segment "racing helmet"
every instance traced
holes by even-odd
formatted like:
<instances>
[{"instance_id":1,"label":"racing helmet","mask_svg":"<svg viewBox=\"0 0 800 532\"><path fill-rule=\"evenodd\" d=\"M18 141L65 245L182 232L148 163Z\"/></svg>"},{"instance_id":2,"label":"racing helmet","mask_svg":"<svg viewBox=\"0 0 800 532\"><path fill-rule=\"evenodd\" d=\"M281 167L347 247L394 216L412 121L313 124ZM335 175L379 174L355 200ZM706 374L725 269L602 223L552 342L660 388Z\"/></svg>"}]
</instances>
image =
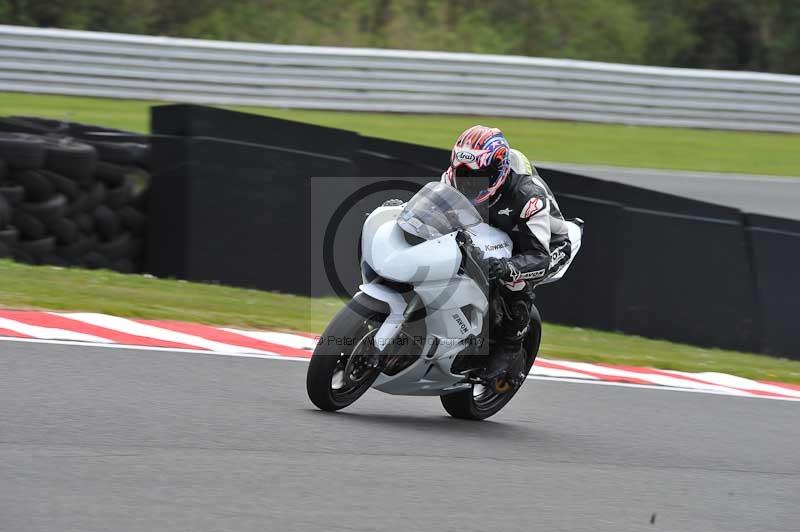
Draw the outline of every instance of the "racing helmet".
<instances>
[{"instance_id":1,"label":"racing helmet","mask_svg":"<svg viewBox=\"0 0 800 532\"><path fill-rule=\"evenodd\" d=\"M452 150L450 167L444 173L443 180L461 192L476 206L481 205L494 198L505 182L510 171L510 147L502 132L498 129L479 125L475 125L464 131L458 138Z\"/></svg>"}]
</instances>

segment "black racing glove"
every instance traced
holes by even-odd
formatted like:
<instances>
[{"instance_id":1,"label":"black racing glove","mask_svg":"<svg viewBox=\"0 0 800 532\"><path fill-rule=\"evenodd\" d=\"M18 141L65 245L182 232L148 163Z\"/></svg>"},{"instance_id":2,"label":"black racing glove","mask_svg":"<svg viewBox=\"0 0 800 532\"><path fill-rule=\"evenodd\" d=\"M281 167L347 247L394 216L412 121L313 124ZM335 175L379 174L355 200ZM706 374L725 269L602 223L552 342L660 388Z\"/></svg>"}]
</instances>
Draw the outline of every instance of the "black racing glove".
<instances>
[{"instance_id":1,"label":"black racing glove","mask_svg":"<svg viewBox=\"0 0 800 532\"><path fill-rule=\"evenodd\" d=\"M518 275L518 270L506 259L491 258L484 261L484 271L488 280L493 281L495 280L503 282L513 282Z\"/></svg>"}]
</instances>

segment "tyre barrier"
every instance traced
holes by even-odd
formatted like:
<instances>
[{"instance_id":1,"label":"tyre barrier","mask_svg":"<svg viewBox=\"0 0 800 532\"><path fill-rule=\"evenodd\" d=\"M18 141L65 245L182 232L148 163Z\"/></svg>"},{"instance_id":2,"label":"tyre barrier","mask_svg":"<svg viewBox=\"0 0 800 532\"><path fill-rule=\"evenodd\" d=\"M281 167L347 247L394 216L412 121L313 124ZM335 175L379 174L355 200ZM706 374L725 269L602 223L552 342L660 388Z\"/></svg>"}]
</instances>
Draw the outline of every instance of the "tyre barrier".
<instances>
[{"instance_id":1,"label":"tyre barrier","mask_svg":"<svg viewBox=\"0 0 800 532\"><path fill-rule=\"evenodd\" d=\"M17 117L0 119L0 258L12 258L23 263L110 269L125 273L141 272L143 268L143 240L147 226L146 202L149 179L148 166L149 146L134 136L116 136L117 132L76 124L62 124L50 120Z\"/></svg>"}]
</instances>

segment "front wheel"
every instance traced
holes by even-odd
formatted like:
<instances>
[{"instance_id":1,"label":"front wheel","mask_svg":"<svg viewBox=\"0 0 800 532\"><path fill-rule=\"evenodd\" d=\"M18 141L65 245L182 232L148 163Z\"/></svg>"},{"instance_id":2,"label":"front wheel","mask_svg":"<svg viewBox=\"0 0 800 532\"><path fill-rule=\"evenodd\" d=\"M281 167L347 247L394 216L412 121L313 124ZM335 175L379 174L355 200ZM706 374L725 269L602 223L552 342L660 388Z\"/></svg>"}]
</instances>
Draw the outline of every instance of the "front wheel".
<instances>
[{"instance_id":1,"label":"front wheel","mask_svg":"<svg viewBox=\"0 0 800 532\"><path fill-rule=\"evenodd\" d=\"M314 405L323 410L334 411L347 407L354 402L369 389L381 371L377 363L379 356L373 338L380 326L386 318L388 309L385 303L376 300L360 292L339 311L322 334L309 363L307 374L307 393Z\"/></svg>"},{"instance_id":2,"label":"front wheel","mask_svg":"<svg viewBox=\"0 0 800 532\"><path fill-rule=\"evenodd\" d=\"M442 405L449 414L456 418L472 420L483 420L499 412L513 397L525 381L512 390L504 393L499 393L490 388L477 384L466 390L445 395L440 397ZM529 374L538 353L541 337L541 323L537 320L533 320L523 346L526 354L525 367L525 374Z\"/></svg>"}]
</instances>

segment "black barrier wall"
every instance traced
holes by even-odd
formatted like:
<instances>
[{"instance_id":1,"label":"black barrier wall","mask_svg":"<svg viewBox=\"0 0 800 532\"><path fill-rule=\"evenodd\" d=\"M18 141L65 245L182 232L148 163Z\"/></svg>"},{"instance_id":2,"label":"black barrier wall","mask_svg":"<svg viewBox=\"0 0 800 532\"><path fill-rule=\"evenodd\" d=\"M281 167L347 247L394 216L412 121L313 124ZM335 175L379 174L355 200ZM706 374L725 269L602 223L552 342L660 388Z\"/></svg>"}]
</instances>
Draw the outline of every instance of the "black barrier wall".
<instances>
[{"instance_id":1,"label":"black barrier wall","mask_svg":"<svg viewBox=\"0 0 800 532\"><path fill-rule=\"evenodd\" d=\"M746 232L752 251L752 259L757 289L758 306L762 317L762 351L769 354L784 355L794 358L800 359L800 332L796 323L800 315L800 221L780 219L772 217L747 214L746 219Z\"/></svg>"},{"instance_id":2,"label":"black barrier wall","mask_svg":"<svg viewBox=\"0 0 800 532\"><path fill-rule=\"evenodd\" d=\"M360 138L358 134L349 131L210 107L195 105L166 105L153 107L151 111L151 125L153 134L190 137L208 137L299 150L306 152L351 159L353 154L360 148Z\"/></svg>"},{"instance_id":3,"label":"black barrier wall","mask_svg":"<svg viewBox=\"0 0 800 532\"><path fill-rule=\"evenodd\" d=\"M189 248L190 222L189 209L192 198L191 193L190 167L191 163L188 147L190 139L183 137L171 137L164 135L154 135L151 141L153 166L153 171L149 201L150 222L146 250L146 271L160 277L174 277L182 279L190 279L188 265L190 252ZM220 238L216 233L213 238Z\"/></svg>"},{"instance_id":4,"label":"black barrier wall","mask_svg":"<svg viewBox=\"0 0 800 532\"><path fill-rule=\"evenodd\" d=\"M570 267L568 274L561 280L551 285L545 285L537 289L537 304L544 320L604 330L620 330L614 305L618 284L618 269L622 258L619 254L621 232L619 226L622 215L621 204L569 194L558 194L559 206L568 217L578 215L587 221L579 255Z\"/></svg>"},{"instance_id":5,"label":"black barrier wall","mask_svg":"<svg viewBox=\"0 0 800 532\"><path fill-rule=\"evenodd\" d=\"M151 209L150 268L156 274L303 294L332 295L339 287L351 293L359 283L358 257L360 228L366 213L388 197L408 198L408 188L436 179L448 163L448 151L359 136L350 132L199 106L162 106L153 108L153 125L157 138L153 143L156 164ZM792 334L798 310L800 247L800 223L743 215L739 210L540 167L540 173L555 192L566 217L580 216L587 222L581 252L563 281L538 288L538 305L545 320L572 325L625 332L707 346L765 352L800 358L800 335ZM337 211L355 191L374 184L378 191L356 200L337 220ZM330 282L331 264L338 281ZM329 229L336 218L336 231Z\"/></svg>"},{"instance_id":6,"label":"black barrier wall","mask_svg":"<svg viewBox=\"0 0 800 532\"><path fill-rule=\"evenodd\" d=\"M702 218L625 207L620 222L619 252L615 309L618 330L650 337L662 337L695 344L752 351L759 347L756 323L755 293L744 233L740 224L725 220Z\"/></svg>"},{"instance_id":7,"label":"black barrier wall","mask_svg":"<svg viewBox=\"0 0 800 532\"><path fill-rule=\"evenodd\" d=\"M307 153L283 148L204 138L168 138L154 144L158 161L166 163L165 171L156 173L151 209L157 213L150 235L149 271L157 275L201 281L216 281L228 284L301 294L309 294L309 175L350 176L356 172L349 160L320 154Z\"/></svg>"},{"instance_id":8,"label":"black barrier wall","mask_svg":"<svg viewBox=\"0 0 800 532\"><path fill-rule=\"evenodd\" d=\"M543 315L555 322L608 329L708 346L753 351L761 349L760 318L748 241L743 230L741 212L734 209L622 184L606 182L543 167L540 172L554 191L566 216L580 216L587 221L582 250L566 280L541 290L545 300ZM582 316L573 308L578 305L592 309ZM575 203L575 193L585 191L581 202ZM601 206L604 212L591 216ZM617 208L608 207L613 200Z\"/></svg>"}]
</instances>

